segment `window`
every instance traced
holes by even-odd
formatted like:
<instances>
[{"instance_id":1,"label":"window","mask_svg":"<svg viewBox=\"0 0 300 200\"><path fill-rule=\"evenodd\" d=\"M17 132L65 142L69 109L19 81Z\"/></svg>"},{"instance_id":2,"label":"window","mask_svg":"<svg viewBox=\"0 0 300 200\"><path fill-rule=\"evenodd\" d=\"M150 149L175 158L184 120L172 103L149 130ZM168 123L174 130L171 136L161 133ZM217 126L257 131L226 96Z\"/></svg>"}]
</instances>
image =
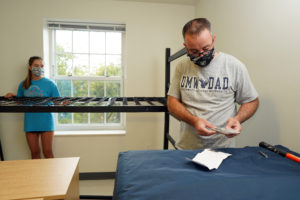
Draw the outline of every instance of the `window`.
<instances>
[{"instance_id":1,"label":"window","mask_svg":"<svg viewBox=\"0 0 300 200\"><path fill-rule=\"evenodd\" d=\"M50 71L51 77L57 84L59 90L62 97L117 97L123 95L123 55L125 32L125 25L121 24L96 24L47 21L48 26L50 46L50 62L52 67ZM56 118L57 130L63 130L82 129L86 130L91 129L114 129L123 127L123 114L119 113L58 113Z\"/></svg>"}]
</instances>

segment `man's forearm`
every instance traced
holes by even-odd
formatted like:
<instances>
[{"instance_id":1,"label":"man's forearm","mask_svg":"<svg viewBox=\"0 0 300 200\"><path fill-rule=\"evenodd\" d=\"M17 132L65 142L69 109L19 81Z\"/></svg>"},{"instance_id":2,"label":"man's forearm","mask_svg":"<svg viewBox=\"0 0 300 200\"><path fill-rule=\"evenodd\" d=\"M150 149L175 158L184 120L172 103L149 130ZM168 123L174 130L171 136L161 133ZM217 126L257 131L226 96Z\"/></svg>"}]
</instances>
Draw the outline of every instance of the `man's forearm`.
<instances>
[{"instance_id":1,"label":"man's forearm","mask_svg":"<svg viewBox=\"0 0 300 200\"><path fill-rule=\"evenodd\" d=\"M170 96L168 98L168 109L171 114L176 118L181 121L183 121L193 126L195 122L197 119L197 117L193 116L184 106L179 100L174 97Z\"/></svg>"},{"instance_id":2,"label":"man's forearm","mask_svg":"<svg viewBox=\"0 0 300 200\"><path fill-rule=\"evenodd\" d=\"M242 123L251 117L256 111L258 107L259 103L258 97L257 99L256 99L252 101L241 105L237 114L234 118L238 120L241 124Z\"/></svg>"},{"instance_id":3,"label":"man's forearm","mask_svg":"<svg viewBox=\"0 0 300 200\"><path fill-rule=\"evenodd\" d=\"M183 121L193 126L199 135L207 136L211 135L216 134L216 131L210 129L214 127L211 123L206 120L202 118L199 118L191 114L177 98L170 96L168 98L168 108L170 113L179 120Z\"/></svg>"}]
</instances>

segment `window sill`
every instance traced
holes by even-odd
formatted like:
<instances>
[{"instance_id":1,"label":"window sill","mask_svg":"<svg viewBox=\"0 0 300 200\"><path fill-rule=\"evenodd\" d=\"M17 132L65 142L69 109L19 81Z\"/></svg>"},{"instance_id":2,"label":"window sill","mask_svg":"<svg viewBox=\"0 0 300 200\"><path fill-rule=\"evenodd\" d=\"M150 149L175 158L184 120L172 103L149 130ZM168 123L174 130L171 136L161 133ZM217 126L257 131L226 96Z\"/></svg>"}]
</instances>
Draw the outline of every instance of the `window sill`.
<instances>
[{"instance_id":1,"label":"window sill","mask_svg":"<svg viewBox=\"0 0 300 200\"><path fill-rule=\"evenodd\" d=\"M86 136L105 135L105 136L110 135L125 135L126 133L126 131L124 130L82 130L78 131L55 131L54 134L56 136Z\"/></svg>"}]
</instances>

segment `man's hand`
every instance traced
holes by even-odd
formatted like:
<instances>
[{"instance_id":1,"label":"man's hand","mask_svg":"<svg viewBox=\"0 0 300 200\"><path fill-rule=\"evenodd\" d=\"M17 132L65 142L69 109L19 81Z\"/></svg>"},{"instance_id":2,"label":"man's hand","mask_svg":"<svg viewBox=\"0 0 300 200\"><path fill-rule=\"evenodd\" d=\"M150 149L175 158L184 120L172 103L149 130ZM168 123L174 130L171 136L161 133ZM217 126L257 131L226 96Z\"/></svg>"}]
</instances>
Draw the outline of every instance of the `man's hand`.
<instances>
[{"instance_id":1,"label":"man's hand","mask_svg":"<svg viewBox=\"0 0 300 200\"><path fill-rule=\"evenodd\" d=\"M242 127L240 123L237 119L233 118L229 118L227 122L226 129L229 129L230 128L235 130L239 132L240 133L242 129ZM227 137L231 138L239 134L226 134Z\"/></svg>"},{"instance_id":2,"label":"man's hand","mask_svg":"<svg viewBox=\"0 0 300 200\"><path fill-rule=\"evenodd\" d=\"M257 97L256 99L250 102L242 104L240 107L238 112L235 117L231 118L229 118L227 122L226 129L231 128L239 132L241 132L242 128L241 123L242 123L251 117L256 111L258 107L259 103L259 101ZM230 134L226 136L229 137L233 137L239 134Z\"/></svg>"},{"instance_id":3,"label":"man's hand","mask_svg":"<svg viewBox=\"0 0 300 200\"><path fill-rule=\"evenodd\" d=\"M193 125L195 128L198 134L204 136L208 136L212 135L216 133L217 132L208 128L214 128L214 126L204 119L200 118L197 118L193 124Z\"/></svg>"},{"instance_id":4,"label":"man's hand","mask_svg":"<svg viewBox=\"0 0 300 200\"><path fill-rule=\"evenodd\" d=\"M207 128L213 128L214 126L209 123L209 122L202 118L199 118L191 114L177 98L170 96L168 96L168 109L171 114L179 120L183 121L189 124L194 127L199 135L205 136L209 136L216 133L217 132L209 129Z\"/></svg>"}]
</instances>

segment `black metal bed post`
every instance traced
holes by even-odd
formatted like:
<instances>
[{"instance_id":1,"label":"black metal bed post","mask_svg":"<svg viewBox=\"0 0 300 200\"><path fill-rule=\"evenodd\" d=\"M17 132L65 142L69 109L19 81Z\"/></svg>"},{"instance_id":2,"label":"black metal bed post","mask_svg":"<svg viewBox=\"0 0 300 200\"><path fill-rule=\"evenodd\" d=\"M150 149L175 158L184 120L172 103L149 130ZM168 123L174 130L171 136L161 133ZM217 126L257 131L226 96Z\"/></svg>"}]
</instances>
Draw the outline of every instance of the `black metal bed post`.
<instances>
[{"instance_id":1,"label":"black metal bed post","mask_svg":"<svg viewBox=\"0 0 300 200\"><path fill-rule=\"evenodd\" d=\"M165 63L166 67L165 72L165 91L166 105L167 107L167 94L169 89L170 81L170 64L169 60L170 54L170 48L166 48L166 52ZM164 116L164 147L162 148L167 149L168 149L168 142L169 128L169 124L170 118L168 110L166 110Z\"/></svg>"},{"instance_id":2,"label":"black metal bed post","mask_svg":"<svg viewBox=\"0 0 300 200\"><path fill-rule=\"evenodd\" d=\"M1 140L0 141L0 153L1 161L4 161L4 157L2 149Z\"/></svg>"}]
</instances>

